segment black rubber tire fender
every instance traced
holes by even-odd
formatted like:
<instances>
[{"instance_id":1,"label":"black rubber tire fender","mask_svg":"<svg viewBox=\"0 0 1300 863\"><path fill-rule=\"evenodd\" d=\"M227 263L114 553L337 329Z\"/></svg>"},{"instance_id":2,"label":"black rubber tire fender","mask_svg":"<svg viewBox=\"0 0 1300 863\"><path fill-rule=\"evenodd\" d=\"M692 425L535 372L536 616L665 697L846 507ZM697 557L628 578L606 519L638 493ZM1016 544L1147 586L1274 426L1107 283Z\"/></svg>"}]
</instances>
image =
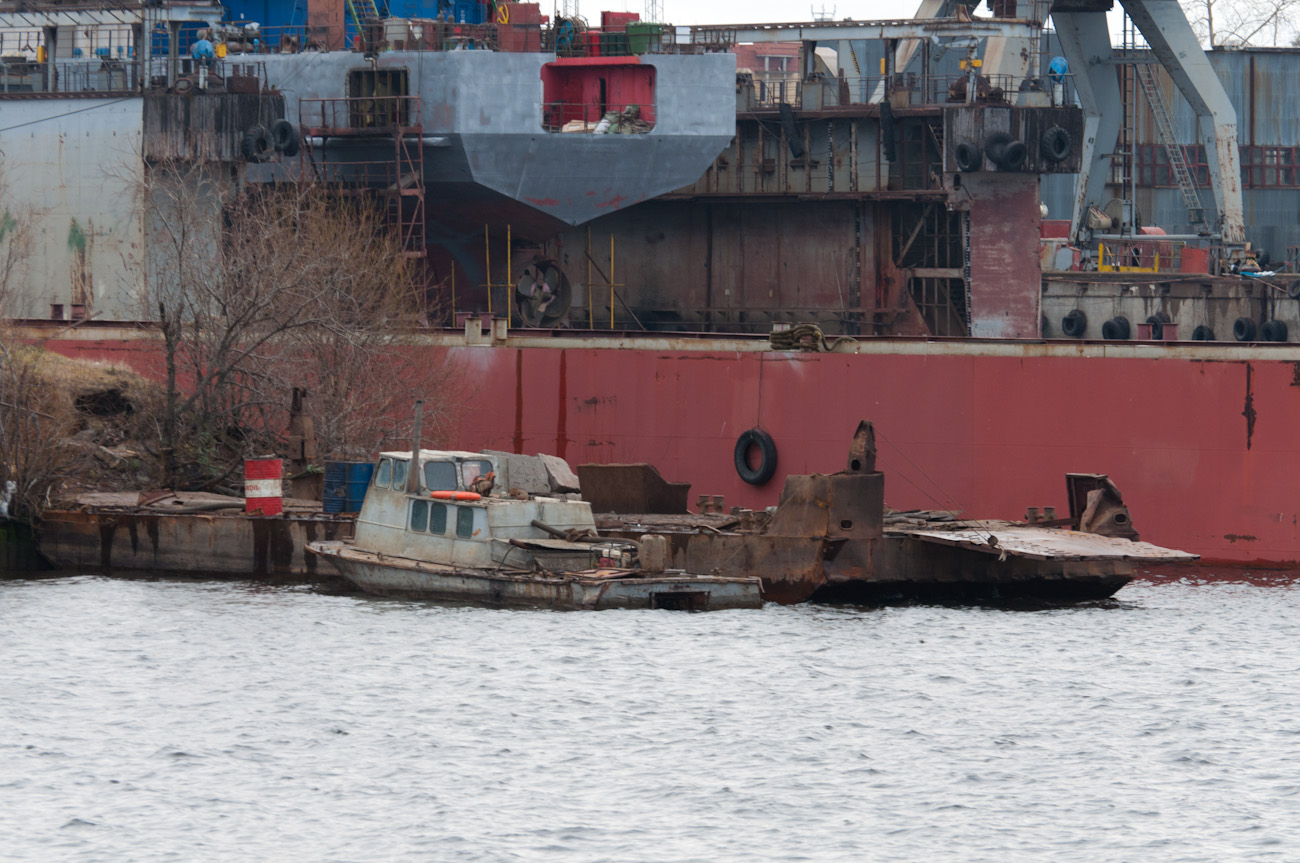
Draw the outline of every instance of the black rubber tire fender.
<instances>
[{"instance_id":1,"label":"black rubber tire fender","mask_svg":"<svg viewBox=\"0 0 1300 863\"><path fill-rule=\"evenodd\" d=\"M959 171L967 173L981 170L983 157L979 147L971 141L963 140L958 143L955 148L955 159Z\"/></svg>"},{"instance_id":2,"label":"black rubber tire fender","mask_svg":"<svg viewBox=\"0 0 1300 863\"><path fill-rule=\"evenodd\" d=\"M1300 280L1290 282L1286 289L1287 296L1292 299L1300 299Z\"/></svg>"},{"instance_id":3,"label":"black rubber tire fender","mask_svg":"<svg viewBox=\"0 0 1300 863\"><path fill-rule=\"evenodd\" d=\"M1011 171L1019 170L1024 164L1028 154L1027 149L1022 142L1014 139L1008 134L1004 132L997 132L990 135L985 142L984 152L993 163L1002 170Z\"/></svg>"},{"instance_id":4,"label":"black rubber tire fender","mask_svg":"<svg viewBox=\"0 0 1300 863\"><path fill-rule=\"evenodd\" d=\"M1022 141L1014 140L1007 144L1003 152L1003 157L1000 167L1009 171L1017 171L1023 167L1028 157L1028 149Z\"/></svg>"},{"instance_id":5,"label":"black rubber tire fender","mask_svg":"<svg viewBox=\"0 0 1300 863\"><path fill-rule=\"evenodd\" d=\"M1123 316L1117 316L1105 322L1102 326L1102 338L1106 340L1125 340L1129 339L1131 330L1128 319Z\"/></svg>"},{"instance_id":6,"label":"black rubber tire fender","mask_svg":"<svg viewBox=\"0 0 1300 863\"><path fill-rule=\"evenodd\" d=\"M1151 326L1151 336L1153 340L1161 340L1163 337L1163 326L1171 322L1169 315L1164 312L1159 312L1150 316L1146 319L1145 323Z\"/></svg>"},{"instance_id":7,"label":"black rubber tire fender","mask_svg":"<svg viewBox=\"0 0 1300 863\"><path fill-rule=\"evenodd\" d=\"M1203 325L1199 325L1193 329L1191 337L1193 341L1215 341L1215 337L1213 331L1210 327Z\"/></svg>"},{"instance_id":8,"label":"black rubber tire fender","mask_svg":"<svg viewBox=\"0 0 1300 863\"><path fill-rule=\"evenodd\" d=\"M300 149L301 138L297 127L291 122L286 119L280 119L273 122L269 130L275 149L288 157L296 156Z\"/></svg>"},{"instance_id":9,"label":"black rubber tire fender","mask_svg":"<svg viewBox=\"0 0 1300 863\"><path fill-rule=\"evenodd\" d=\"M1086 315L1082 310L1074 309L1065 315L1061 323L1062 332L1067 336L1074 338L1082 337L1085 333L1087 328L1087 319Z\"/></svg>"},{"instance_id":10,"label":"black rubber tire fender","mask_svg":"<svg viewBox=\"0 0 1300 863\"><path fill-rule=\"evenodd\" d=\"M1240 317L1234 321L1233 328L1233 336L1236 341L1243 342L1247 342L1254 341L1256 337L1256 325L1254 321L1247 317Z\"/></svg>"},{"instance_id":11,"label":"black rubber tire fender","mask_svg":"<svg viewBox=\"0 0 1300 863\"><path fill-rule=\"evenodd\" d=\"M1264 341L1275 342L1285 342L1287 338L1287 329L1285 323L1279 320L1271 320L1264 323L1261 328L1261 337Z\"/></svg>"},{"instance_id":12,"label":"black rubber tire fender","mask_svg":"<svg viewBox=\"0 0 1300 863\"><path fill-rule=\"evenodd\" d=\"M1069 132L1059 125L1053 125L1044 132L1040 139L1040 155L1049 162L1056 163L1063 161L1069 156L1072 148L1072 141Z\"/></svg>"},{"instance_id":13,"label":"black rubber tire fender","mask_svg":"<svg viewBox=\"0 0 1300 863\"><path fill-rule=\"evenodd\" d=\"M750 485L763 485L774 476L777 465L777 450L773 439L768 433L759 428L753 428L741 434L737 440L734 451L734 461L737 472L741 479ZM760 461L756 468L751 467L748 459L750 447L758 447L760 454Z\"/></svg>"},{"instance_id":14,"label":"black rubber tire fender","mask_svg":"<svg viewBox=\"0 0 1300 863\"><path fill-rule=\"evenodd\" d=\"M260 123L251 127L244 135L241 141L241 152L248 162L265 162L275 150L274 143L269 130Z\"/></svg>"}]
</instances>

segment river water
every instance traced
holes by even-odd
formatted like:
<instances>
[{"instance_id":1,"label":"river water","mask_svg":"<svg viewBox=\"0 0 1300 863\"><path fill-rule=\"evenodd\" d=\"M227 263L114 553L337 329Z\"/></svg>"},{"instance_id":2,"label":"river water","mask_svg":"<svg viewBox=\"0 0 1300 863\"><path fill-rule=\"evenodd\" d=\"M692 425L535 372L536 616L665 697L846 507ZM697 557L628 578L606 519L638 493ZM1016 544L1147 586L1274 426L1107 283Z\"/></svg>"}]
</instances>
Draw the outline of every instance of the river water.
<instances>
[{"instance_id":1,"label":"river water","mask_svg":"<svg viewBox=\"0 0 1300 863\"><path fill-rule=\"evenodd\" d=\"M1283 576L1231 581L1201 578L1135 581L1109 603L1039 610L922 606L881 609L806 606L695 615L660 611L565 613L457 608L233 582L76 577L0 582L0 861L771 861L1297 861L1300 855L1300 584Z\"/></svg>"}]
</instances>

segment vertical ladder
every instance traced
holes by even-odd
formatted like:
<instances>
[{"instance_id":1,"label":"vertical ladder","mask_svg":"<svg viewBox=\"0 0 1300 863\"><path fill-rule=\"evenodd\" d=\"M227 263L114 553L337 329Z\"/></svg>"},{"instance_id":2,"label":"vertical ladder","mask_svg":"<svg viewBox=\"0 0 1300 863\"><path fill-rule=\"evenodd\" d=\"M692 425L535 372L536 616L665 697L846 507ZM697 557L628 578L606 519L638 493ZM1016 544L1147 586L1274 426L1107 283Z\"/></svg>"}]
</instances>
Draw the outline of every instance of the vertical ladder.
<instances>
[{"instance_id":1,"label":"vertical ladder","mask_svg":"<svg viewBox=\"0 0 1300 863\"><path fill-rule=\"evenodd\" d=\"M1187 165L1184 152L1176 138L1168 108L1158 85L1151 62L1134 62L1134 70L1156 123L1162 145L1166 153L1172 174L1180 190L1192 225L1204 225L1204 211L1194 178Z\"/></svg>"},{"instance_id":2,"label":"vertical ladder","mask_svg":"<svg viewBox=\"0 0 1300 863\"><path fill-rule=\"evenodd\" d=\"M1123 101L1122 118L1118 148L1120 175L1120 198L1124 203L1118 234L1127 226L1131 230L1135 228L1137 207L1133 166L1136 159L1136 89L1134 85L1134 64L1133 59L1137 52L1136 43L1136 28L1126 13L1123 20L1123 52L1125 61L1120 67L1120 94Z\"/></svg>"},{"instance_id":3,"label":"vertical ladder","mask_svg":"<svg viewBox=\"0 0 1300 863\"><path fill-rule=\"evenodd\" d=\"M402 257L417 259L425 258L425 174L423 132L419 96L368 96L333 99L299 99L299 117L304 118L302 130L308 157L303 161L310 165L317 181L337 186L341 194L376 198L382 204L388 226L396 234ZM311 141L331 137L345 138L359 145L340 158L329 159L330 148L313 151ZM318 125L308 121L318 118Z\"/></svg>"},{"instance_id":4,"label":"vertical ladder","mask_svg":"<svg viewBox=\"0 0 1300 863\"><path fill-rule=\"evenodd\" d=\"M1161 145L1165 152L1172 176L1180 191L1189 215L1189 223L1195 226L1205 226L1204 210L1194 178L1187 164L1184 151L1177 139L1168 106L1159 87L1155 72L1156 60L1144 40L1139 46L1136 36L1136 29L1129 17L1125 14L1124 25L1126 64L1143 93L1156 125Z\"/></svg>"},{"instance_id":5,"label":"vertical ladder","mask_svg":"<svg viewBox=\"0 0 1300 863\"><path fill-rule=\"evenodd\" d=\"M420 122L419 97L403 97L415 119L413 124L408 125L400 121L394 132L395 154L395 182L389 198L390 218L396 225L403 256L418 259L425 257L425 197L423 128Z\"/></svg>"},{"instance_id":6,"label":"vertical ladder","mask_svg":"<svg viewBox=\"0 0 1300 863\"><path fill-rule=\"evenodd\" d=\"M349 16L364 44L369 41L370 28L381 21L381 14L377 4L377 0L345 0Z\"/></svg>"}]
</instances>

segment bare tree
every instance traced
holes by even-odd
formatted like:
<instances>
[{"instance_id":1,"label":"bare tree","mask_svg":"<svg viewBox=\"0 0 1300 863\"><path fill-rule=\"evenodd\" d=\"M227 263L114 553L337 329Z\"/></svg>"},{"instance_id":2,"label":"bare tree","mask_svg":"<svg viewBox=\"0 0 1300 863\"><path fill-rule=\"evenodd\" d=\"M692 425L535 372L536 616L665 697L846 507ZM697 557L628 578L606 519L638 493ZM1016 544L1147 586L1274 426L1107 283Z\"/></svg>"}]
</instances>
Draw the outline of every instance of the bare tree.
<instances>
[{"instance_id":1,"label":"bare tree","mask_svg":"<svg viewBox=\"0 0 1300 863\"><path fill-rule=\"evenodd\" d=\"M8 201L8 185L0 171L0 321L14 316L19 306L19 294L23 285L31 250L34 215L29 208L13 208Z\"/></svg>"},{"instance_id":2,"label":"bare tree","mask_svg":"<svg viewBox=\"0 0 1300 863\"><path fill-rule=\"evenodd\" d=\"M155 165L144 193L151 244L148 263L149 304L156 309L165 365L167 398L159 430L163 458L162 483L176 488L217 484L237 467L242 454L275 451L293 386L307 388L324 452L366 456L387 437L399 432L391 417L406 416L413 396L442 406L444 416L456 402L445 367L399 345L401 329L414 323L419 312L413 265L401 254L382 217L363 200L312 183L242 187L213 178L201 165Z\"/></svg>"},{"instance_id":3,"label":"bare tree","mask_svg":"<svg viewBox=\"0 0 1300 863\"><path fill-rule=\"evenodd\" d=\"M1183 7L1196 33L1207 46L1268 47L1293 43L1300 25L1300 0L1187 0L1183 0Z\"/></svg>"},{"instance_id":4,"label":"bare tree","mask_svg":"<svg viewBox=\"0 0 1300 863\"><path fill-rule=\"evenodd\" d=\"M36 512L52 486L62 478L61 459L56 447L49 442L67 430L66 417L55 416L45 405L44 393L34 379L31 351L20 344L4 326L19 306L19 295L30 252L31 220L26 212L17 212L7 204L7 186L0 176L0 494L9 500L9 512L16 517L27 518Z\"/></svg>"}]
</instances>

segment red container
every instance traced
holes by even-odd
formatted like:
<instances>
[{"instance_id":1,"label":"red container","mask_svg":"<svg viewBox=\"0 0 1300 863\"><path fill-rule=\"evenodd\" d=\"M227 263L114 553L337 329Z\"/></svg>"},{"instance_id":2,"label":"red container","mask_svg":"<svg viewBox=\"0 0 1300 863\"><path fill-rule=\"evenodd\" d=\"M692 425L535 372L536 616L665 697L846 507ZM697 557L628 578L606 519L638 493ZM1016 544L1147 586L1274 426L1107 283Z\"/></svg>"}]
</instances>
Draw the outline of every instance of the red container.
<instances>
[{"instance_id":1,"label":"red container","mask_svg":"<svg viewBox=\"0 0 1300 863\"><path fill-rule=\"evenodd\" d=\"M635 12L624 12L602 11L601 15L602 29L607 32L626 32L627 23L640 22L640 14Z\"/></svg>"},{"instance_id":2,"label":"red container","mask_svg":"<svg viewBox=\"0 0 1300 863\"><path fill-rule=\"evenodd\" d=\"M1180 272L1198 274L1209 274L1209 253L1207 249L1201 248L1187 247L1182 250Z\"/></svg>"},{"instance_id":3,"label":"red container","mask_svg":"<svg viewBox=\"0 0 1300 863\"><path fill-rule=\"evenodd\" d=\"M587 52L587 56L594 57L601 55L601 32L593 30L589 30L585 32Z\"/></svg>"},{"instance_id":4,"label":"red container","mask_svg":"<svg viewBox=\"0 0 1300 863\"><path fill-rule=\"evenodd\" d=\"M252 515L258 514L266 516L282 514L283 510L282 485L283 473L283 462L279 459L251 459L245 461L245 487L246 513Z\"/></svg>"}]
</instances>

